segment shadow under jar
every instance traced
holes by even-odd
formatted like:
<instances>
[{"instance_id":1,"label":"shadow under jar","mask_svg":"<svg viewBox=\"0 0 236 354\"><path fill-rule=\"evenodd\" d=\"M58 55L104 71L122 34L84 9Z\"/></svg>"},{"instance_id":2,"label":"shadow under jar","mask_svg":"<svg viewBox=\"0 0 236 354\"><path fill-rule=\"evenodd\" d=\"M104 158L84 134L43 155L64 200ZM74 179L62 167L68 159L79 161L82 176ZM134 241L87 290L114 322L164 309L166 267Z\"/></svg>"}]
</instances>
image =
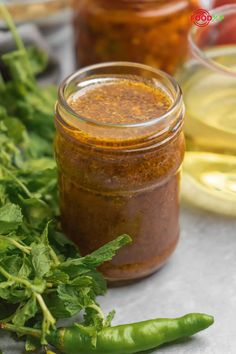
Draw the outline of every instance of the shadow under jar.
<instances>
[{"instance_id":1,"label":"shadow under jar","mask_svg":"<svg viewBox=\"0 0 236 354\"><path fill-rule=\"evenodd\" d=\"M59 172L59 183L62 229L79 247L81 254L85 255L122 234L127 233L133 238L133 243L121 249L111 262L104 264L101 269L106 278L112 282L122 282L137 279L151 274L161 266L175 249L179 236L179 173L184 153L184 139L182 129L184 108L180 89L176 82L165 73L140 64L116 62L97 65L82 69L62 83L56 108L56 127L57 131L55 144L56 156Z\"/></svg>"},{"instance_id":2,"label":"shadow under jar","mask_svg":"<svg viewBox=\"0 0 236 354\"><path fill-rule=\"evenodd\" d=\"M184 61L187 51L187 35L191 25L190 17L193 10L197 8L198 4L198 0L82 0L80 1L74 0L75 18L75 25L76 47L78 66L81 67L97 63L122 60L143 63L163 70L173 75L177 67Z\"/></svg>"}]
</instances>

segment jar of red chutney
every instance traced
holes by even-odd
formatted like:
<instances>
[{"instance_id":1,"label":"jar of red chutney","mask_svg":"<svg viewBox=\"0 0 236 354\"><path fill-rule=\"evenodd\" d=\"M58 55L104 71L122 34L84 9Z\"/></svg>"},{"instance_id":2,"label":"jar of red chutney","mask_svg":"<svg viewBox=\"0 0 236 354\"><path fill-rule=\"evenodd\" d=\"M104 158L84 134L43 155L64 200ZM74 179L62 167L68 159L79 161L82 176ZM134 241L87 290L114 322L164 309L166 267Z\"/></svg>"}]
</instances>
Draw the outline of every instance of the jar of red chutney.
<instances>
[{"instance_id":1,"label":"jar of red chutney","mask_svg":"<svg viewBox=\"0 0 236 354\"><path fill-rule=\"evenodd\" d=\"M122 248L111 262L106 263L101 269L107 279L112 282L129 281L149 275L162 266L175 249L179 236L179 184L180 168L184 154L184 139L182 130L184 109L181 91L176 81L163 72L141 64L119 62L95 65L82 69L64 81L60 87L58 101L56 108L56 127L57 131L55 145L56 157L59 173L59 181L61 220L64 232L77 244L82 255L86 255L122 234L129 234L133 240L131 244Z\"/></svg>"},{"instance_id":2,"label":"jar of red chutney","mask_svg":"<svg viewBox=\"0 0 236 354\"><path fill-rule=\"evenodd\" d=\"M76 47L78 66L81 67L97 63L112 61L129 61L143 63L163 70L169 73L173 74L178 66L183 62L187 49L187 37L188 31L191 26L191 13L197 8L198 0L79 0L81 1L74 0Z\"/></svg>"}]
</instances>

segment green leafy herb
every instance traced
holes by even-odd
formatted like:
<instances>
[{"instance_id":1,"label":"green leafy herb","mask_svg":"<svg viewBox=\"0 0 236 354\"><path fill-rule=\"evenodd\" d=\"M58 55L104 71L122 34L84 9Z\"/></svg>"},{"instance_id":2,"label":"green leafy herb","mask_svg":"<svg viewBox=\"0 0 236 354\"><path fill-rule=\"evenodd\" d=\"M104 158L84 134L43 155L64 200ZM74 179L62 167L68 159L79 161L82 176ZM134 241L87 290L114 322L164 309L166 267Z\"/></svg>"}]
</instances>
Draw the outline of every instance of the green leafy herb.
<instances>
[{"instance_id":1,"label":"green leafy herb","mask_svg":"<svg viewBox=\"0 0 236 354\"><path fill-rule=\"evenodd\" d=\"M50 330L54 328L58 319L70 317L82 312L85 320L79 325L85 333L92 326L95 332L91 334L95 343L97 331L110 324L114 314L110 313L106 319L96 299L97 295L103 295L106 291L106 282L102 276L97 270L97 266L111 259L119 248L131 241L128 235L121 236L90 255L81 257L75 245L62 234L58 220L57 177L56 165L54 161L52 144L54 132L53 111L56 95L56 87L39 87L34 75L44 68L47 62L45 54L35 49L25 48L4 5L0 3L0 9L14 37L17 47L16 51L3 55L2 60L10 74L10 81L5 81L0 75L0 235L0 309L5 309L1 313L6 316L2 321L18 327L29 326L40 329L42 334L41 344L47 344L46 338ZM39 341L26 338L26 350L34 350L40 345Z\"/></svg>"},{"instance_id":2,"label":"green leafy herb","mask_svg":"<svg viewBox=\"0 0 236 354\"><path fill-rule=\"evenodd\" d=\"M0 234L6 234L16 230L22 223L23 219L23 216L21 212L21 208L17 205L10 203L6 204L0 208Z\"/></svg>"}]
</instances>

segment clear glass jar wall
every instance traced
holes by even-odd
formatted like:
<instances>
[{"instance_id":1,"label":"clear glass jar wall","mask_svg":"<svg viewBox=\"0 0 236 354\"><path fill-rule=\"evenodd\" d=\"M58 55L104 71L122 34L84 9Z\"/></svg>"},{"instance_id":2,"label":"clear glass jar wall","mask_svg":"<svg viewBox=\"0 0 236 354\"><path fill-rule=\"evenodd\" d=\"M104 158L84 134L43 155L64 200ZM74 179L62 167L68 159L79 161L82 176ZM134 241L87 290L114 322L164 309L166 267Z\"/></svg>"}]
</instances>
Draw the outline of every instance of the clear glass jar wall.
<instances>
[{"instance_id":1,"label":"clear glass jar wall","mask_svg":"<svg viewBox=\"0 0 236 354\"><path fill-rule=\"evenodd\" d=\"M118 281L131 280L145 276L157 270L167 259L175 249L179 236L179 170L184 156L184 141L182 129L184 111L181 92L175 81L161 72L140 64L115 63L113 64L102 64L81 70L62 84L56 111L56 122L57 132L55 148L59 173L60 199L62 222L65 233L77 243L82 254L86 254L122 234L127 232L133 239L132 244L122 249L113 260L101 269L109 281ZM159 87L170 99L170 107L163 115L155 117L144 122L133 122L132 124L99 122L79 115L72 109L68 101L72 94L79 93L100 80L118 80L136 80L136 85L143 81L151 88Z\"/></svg>"}]
</instances>

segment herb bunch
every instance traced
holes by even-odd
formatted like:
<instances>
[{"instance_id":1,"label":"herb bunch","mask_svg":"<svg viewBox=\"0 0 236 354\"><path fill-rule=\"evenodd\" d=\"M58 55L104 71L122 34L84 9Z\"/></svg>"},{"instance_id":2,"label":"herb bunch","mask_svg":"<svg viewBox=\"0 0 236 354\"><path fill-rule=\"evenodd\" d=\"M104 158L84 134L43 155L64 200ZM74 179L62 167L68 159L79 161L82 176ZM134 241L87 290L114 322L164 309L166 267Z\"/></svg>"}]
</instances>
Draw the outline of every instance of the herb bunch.
<instances>
[{"instance_id":1,"label":"herb bunch","mask_svg":"<svg viewBox=\"0 0 236 354\"><path fill-rule=\"evenodd\" d=\"M26 350L34 350L38 346L47 344L46 338L50 330L54 328L58 319L68 318L82 312L83 316L81 320L81 325L92 327L96 332L109 325L113 316L113 312L105 318L95 297L102 295L106 292L106 282L96 268L104 262L111 259L118 249L130 241L128 235L121 236L88 256L81 257L77 248L60 232L57 190L57 173L53 155L52 143L54 134L53 109L56 98L56 87L41 87L36 83L35 75L44 69L47 64L47 59L44 53L32 48L26 49L17 33L12 20L4 5L0 4L0 9L14 37L18 49L13 52L3 55L1 59L9 74L10 80L6 80L0 75L0 234L0 322L9 323L17 328L25 325L41 329L42 337L39 343L28 338L26 342Z\"/></svg>"}]
</instances>

